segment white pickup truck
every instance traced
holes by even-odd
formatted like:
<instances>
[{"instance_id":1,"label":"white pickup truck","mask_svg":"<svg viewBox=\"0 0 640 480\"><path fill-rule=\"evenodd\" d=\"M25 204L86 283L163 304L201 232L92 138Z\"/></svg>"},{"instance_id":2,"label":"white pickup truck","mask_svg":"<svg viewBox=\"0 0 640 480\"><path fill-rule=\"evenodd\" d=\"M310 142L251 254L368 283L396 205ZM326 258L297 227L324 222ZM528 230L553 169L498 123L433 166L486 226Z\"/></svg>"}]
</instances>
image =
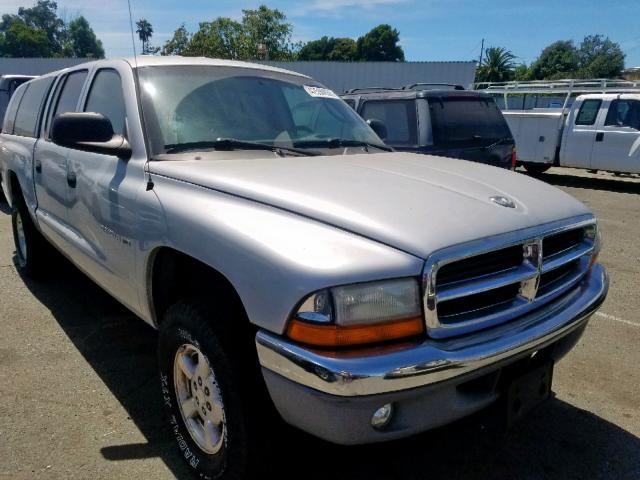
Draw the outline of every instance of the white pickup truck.
<instances>
[{"instance_id":1,"label":"white pickup truck","mask_svg":"<svg viewBox=\"0 0 640 480\"><path fill-rule=\"evenodd\" d=\"M590 94L577 97L567 115L562 109L525 111L507 111L503 113L516 141L518 160L529 172L542 173L555 164L560 166L629 173L640 173L640 94Z\"/></svg>"}]
</instances>

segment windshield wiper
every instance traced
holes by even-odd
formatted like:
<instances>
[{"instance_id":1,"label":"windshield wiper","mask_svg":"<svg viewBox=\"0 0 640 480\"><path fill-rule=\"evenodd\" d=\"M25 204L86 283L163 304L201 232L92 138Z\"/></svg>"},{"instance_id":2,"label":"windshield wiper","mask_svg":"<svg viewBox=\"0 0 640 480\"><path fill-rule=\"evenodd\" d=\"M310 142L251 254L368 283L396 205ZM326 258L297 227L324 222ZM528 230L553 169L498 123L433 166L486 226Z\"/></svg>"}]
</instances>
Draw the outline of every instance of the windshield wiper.
<instances>
[{"instance_id":1,"label":"windshield wiper","mask_svg":"<svg viewBox=\"0 0 640 480\"><path fill-rule=\"evenodd\" d=\"M213 149L218 150L259 150L272 151L278 153L283 151L295 153L306 156L314 156L319 155L319 152L288 147L266 144L255 142L244 141L232 138L219 138L213 141L208 141L188 142L176 144L171 144L165 145L166 153L178 153L193 150Z\"/></svg>"},{"instance_id":2,"label":"windshield wiper","mask_svg":"<svg viewBox=\"0 0 640 480\"><path fill-rule=\"evenodd\" d=\"M391 147L381 144L357 140L334 138L325 139L307 140L296 142L295 145L299 147L306 146L321 148L359 147L370 147L390 152L395 151Z\"/></svg>"}]
</instances>

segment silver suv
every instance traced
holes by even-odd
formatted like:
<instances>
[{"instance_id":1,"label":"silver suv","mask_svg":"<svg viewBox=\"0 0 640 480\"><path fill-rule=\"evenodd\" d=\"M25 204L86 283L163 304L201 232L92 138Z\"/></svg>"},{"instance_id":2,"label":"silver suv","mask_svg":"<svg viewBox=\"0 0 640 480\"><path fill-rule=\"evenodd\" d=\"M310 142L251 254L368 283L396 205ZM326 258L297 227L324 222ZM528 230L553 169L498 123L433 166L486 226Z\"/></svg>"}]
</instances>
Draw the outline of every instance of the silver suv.
<instances>
[{"instance_id":1,"label":"silver suv","mask_svg":"<svg viewBox=\"0 0 640 480\"><path fill-rule=\"evenodd\" d=\"M270 413L316 436L341 444L358 444L396 439L451 422L505 397L510 417L516 418L549 395L553 365L577 342L589 319L607 295L608 279L598 260L599 236L595 217L584 205L557 189L523 175L475 163L390 151L350 107L313 79L291 72L253 64L192 58L144 57L88 63L40 77L19 87L10 104L0 137L0 158L4 191L11 204L17 268L27 276L45 272L55 247L98 284L159 332L158 355L162 395L174 444L196 474L204 478L239 478L258 466L259 443Z\"/></svg>"}]
</instances>

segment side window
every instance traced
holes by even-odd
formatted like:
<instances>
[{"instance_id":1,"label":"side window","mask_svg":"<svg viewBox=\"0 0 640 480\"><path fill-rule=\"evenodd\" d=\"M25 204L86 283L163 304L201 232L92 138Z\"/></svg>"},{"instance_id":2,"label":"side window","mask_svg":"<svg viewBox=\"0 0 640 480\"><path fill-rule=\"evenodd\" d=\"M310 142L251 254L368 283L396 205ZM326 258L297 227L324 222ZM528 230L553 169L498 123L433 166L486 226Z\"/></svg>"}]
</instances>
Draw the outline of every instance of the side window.
<instances>
[{"instance_id":1,"label":"side window","mask_svg":"<svg viewBox=\"0 0 640 480\"><path fill-rule=\"evenodd\" d=\"M415 100L386 100L382 101L374 100L363 102L360 114L365 120L374 119L382 121L385 125L387 129L387 137L384 142L391 145L413 145L417 144L417 122Z\"/></svg>"},{"instance_id":2,"label":"side window","mask_svg":"<svg viewBox=\"0 0 640 480\"><path fill-rule=\"evenodd\" d=\"M24 85L18 88L12 96L4 117L2 132L9 134L13 133L15 117L16 117L17 110L24 93L27 89L27 85Z\"/></svg>"},{"instance_id":3,"label":"side window","mask_svg":"<svg viewBox=\"0 0 640 480\"><path fill-rule=\"evenodd\" d=\"M40 112L46 96L53 81L53 76L30 81L20 102L16 116L13 131L15 135L30 137L35 137L38 130L38 121L40 116Z\"/></svg>"},{"instance_id":4,"label":"side window","mask_svg":"<svg viewBox=\"0 0 640 480\"><path fill-rule=\"evenodd\" d=\"M351 108L355 110L356 105L356 101L353 99L344 99L345 103L347 103Z\"/></svg>"},{"instance_id":5,"label":"side window","mask_svg":"<svg viewBox=\"0 0 640 480\"><path fill-rule=\"evenodd\" d=\"M57 115L63 113L76 111L77 104L88 72L85 70L81 70L70 73L58 83L58 89L61 90L59 95L57 98L55 107L47 119L46 131L48 132L53 118Z\"/></svg>"},{"instance_id":6,"label":"side window","mask_svg":"<svg viewBox=\"0 0 640 480\"><path fill-rule=\"evenodd\" d=\"M602 102L600 99L586 99L582 104L578 113L575 121L575 125L594 125Z\"/></svg>"},{"instance_id":7,"label":"side window","mask_svg":"<svg viewBox=\"0 0 640 480\"><path fill-rule=\"evenodd\" d=\"M121 80L119 74L114 70L108 69L104 69L99 71L94 77L84 111L100 113L110 120L113 127L114 133L122 135L124 131L125 117L126 116L124 99Z\"/></svg>"},{"instance_id":8,"label":"side window","mask_svg":"<svg viewBox=\"0 0 640 480\"><path fill-rule=\"evenodd\" d=\"M628 127L640 130L640 102L633 100L613 100L610 104L605 122L605 126Z\"/></svg>"}]
</instances>

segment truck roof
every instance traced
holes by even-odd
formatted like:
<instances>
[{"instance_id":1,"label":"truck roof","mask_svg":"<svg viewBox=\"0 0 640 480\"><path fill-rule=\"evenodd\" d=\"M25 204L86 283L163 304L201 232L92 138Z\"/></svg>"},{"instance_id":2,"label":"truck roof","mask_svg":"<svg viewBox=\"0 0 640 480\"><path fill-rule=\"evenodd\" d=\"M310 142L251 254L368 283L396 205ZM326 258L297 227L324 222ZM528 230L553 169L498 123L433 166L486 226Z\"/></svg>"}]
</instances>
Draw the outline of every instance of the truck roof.
<instances>
[{"instance_id":1,"label":"truck roof","mask_svg":"<svg viewBox=\"0 0 640 480\"><path fill-rule=\"evenodd\" d=\"M87 62L63 69L52 72L42 76L56 75L63 71L70 70L75 70L79 68L86 68L92 66L115 61L123 61L129 64L132 68L152 66L188 65L211 66L245 68L258 70L275 72L307 78L309 77L300 73L263 64L240 61L199 57L164 56L141 55L136 57L128 57L99 60Z\"/></svg>"},{"instance_id":2,"label":"truck roof","mask_svg":"<svg viewBox=\"0 0 640 480\"><path fill-rule=\"evenodd\" d=\"M348 92L340 95L343 98L354 98L358 97L375 98L392 98L409 99L422 98L445 97L483 97L490 98L491 96L483 92L469 90L447 89L442 88L417 90L413 89L402 89L381 88L377 89L362 89Z\"/></svg>"}]
</instances>

